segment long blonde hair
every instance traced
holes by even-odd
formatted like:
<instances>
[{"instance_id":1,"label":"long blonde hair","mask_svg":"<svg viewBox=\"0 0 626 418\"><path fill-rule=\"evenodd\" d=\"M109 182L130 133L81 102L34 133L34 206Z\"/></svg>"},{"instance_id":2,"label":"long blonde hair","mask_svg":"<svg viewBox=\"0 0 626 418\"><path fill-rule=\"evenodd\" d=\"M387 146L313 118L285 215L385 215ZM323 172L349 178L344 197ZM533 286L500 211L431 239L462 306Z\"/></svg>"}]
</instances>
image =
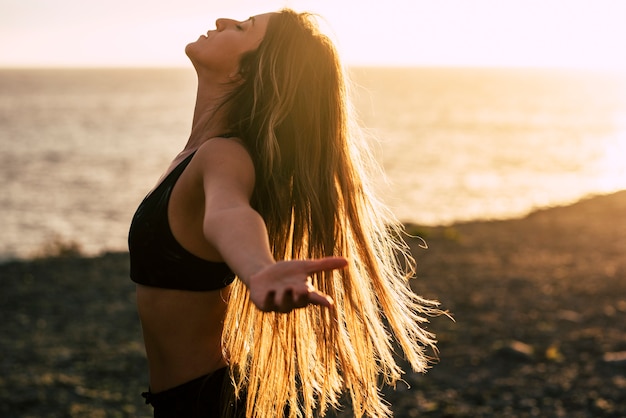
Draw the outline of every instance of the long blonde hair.
<instances>
[{"instance_id":1,"label":"long blonde hair","mask_svg":"<svg viewBox=\"0 0 626 418\"><path fill-rule=\"evenodd\" d=\"M271 17L265 36L258 49L245 55L240 63L243 82L227 100L230 128L243 139L255 163L256 181L252 204L266 222L275 259L300 259L339 255L348 257L349 267L341 271L318 274L312 278L314 286L332 297L336 308L331 310L312 306L285 314L260 312L250 301L246 287L238 280L233 284L224 325L223 344L236 394L246 398L246 416L264 418L286 414L291 417L322 415L331 407L337 407L342 393L349 392L356 416L388 416L390 412L380 395L379 383L392 384L400 378L402 371L394 359L393 336L397 340L413 369L422 373L427 367L426 346L434 347L433 335L420 327L426 316L439 313L435 302L425 300L411 291L408 281L415 274L415 263L401 236L403 228L374 196L367 175L375 165L352 122L345 75L333 43L319 31L311 15L286 9Z\"/></svg>"}]
</instances>

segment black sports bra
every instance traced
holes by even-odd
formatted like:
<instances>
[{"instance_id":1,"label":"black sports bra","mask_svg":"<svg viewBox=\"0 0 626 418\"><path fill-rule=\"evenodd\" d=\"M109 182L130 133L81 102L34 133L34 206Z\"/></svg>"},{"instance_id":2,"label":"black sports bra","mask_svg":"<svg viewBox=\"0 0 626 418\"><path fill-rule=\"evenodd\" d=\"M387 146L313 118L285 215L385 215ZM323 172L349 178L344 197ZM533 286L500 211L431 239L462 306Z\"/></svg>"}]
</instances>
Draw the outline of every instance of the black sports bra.
<instances>
[{"instance_id":1,"label":"black sports bra","mask_svg":"<svg viewBox=\"0 0 626 418\"><path fill-rule=\"evenodd\" d=\"M171 230L168 218L168 205L173 187L195 154L194 152L173 169L155 189L147 196L139 206L133 218L130 228L128 241L130 256L130 274L131 280L139 284L161 288L197 291L205 291L221 289L231 283L236 276L225 263L208 261L196 256L183 248L175 238Z\"/></svg>"}]
</instances>

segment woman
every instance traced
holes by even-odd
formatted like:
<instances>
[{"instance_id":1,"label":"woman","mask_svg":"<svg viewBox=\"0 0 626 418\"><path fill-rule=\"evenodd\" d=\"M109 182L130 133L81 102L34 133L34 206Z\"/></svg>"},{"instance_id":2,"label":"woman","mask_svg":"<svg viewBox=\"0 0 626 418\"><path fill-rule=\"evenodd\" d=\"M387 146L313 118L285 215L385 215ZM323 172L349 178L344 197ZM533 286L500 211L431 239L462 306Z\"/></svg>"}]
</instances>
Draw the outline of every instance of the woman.
<instances>
[{"instance_id":1,"label":"woman","mask_svg":"<svg viewBox=\"0 0 626 418\"><path fill-rule=\"evenodd\" d=\"M218 416L223 409L229 414L245 412L247 417L309 416L337 406L340 393L349 392L356 415L384 416L389 413L378 392L379 378L393 384L402 374L394 359L389 327L415 370L422 371L428 366L423 346L434 346L432 335L419 328L425 314L437 314L436 304L413 295L406 280L414 274L413 263L396 222L372 196L365 169L372 164L361 151L364 145L351 129L342 69L332 42L318 31L308 14L287 11L258 15L242 22L218 18L215 29L185 48L198 76L197 98L190 138L161 181L139 207L130 229L131 277L137 284L137 300L150 371L150 392L145 395L155 409L155 416ZM229 390L237 401L225 401Z\"/></svg>"}]
</instances>

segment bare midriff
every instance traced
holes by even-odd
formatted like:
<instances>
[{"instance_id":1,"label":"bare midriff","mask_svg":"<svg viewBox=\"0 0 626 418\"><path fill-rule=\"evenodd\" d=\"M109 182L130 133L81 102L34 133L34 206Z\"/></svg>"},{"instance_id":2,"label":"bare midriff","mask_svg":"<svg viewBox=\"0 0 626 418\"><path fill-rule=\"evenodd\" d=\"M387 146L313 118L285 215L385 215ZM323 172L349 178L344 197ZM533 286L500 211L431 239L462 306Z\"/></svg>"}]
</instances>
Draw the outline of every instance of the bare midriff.
<instances>
[{"instance_id":1,"label":"bare midriff","mask_svg":"<svg viewBox=\"0 0 626 418\"><path fill-rule=\"evenodd\" d=\"M189 291L166 289L137 285L137 305L142 327L149 369L150 392L157 393L177 386L226 366L221 346L221 338L224 316L226 308L229 288L211 291Z\"/></svg>"}]
</instances>

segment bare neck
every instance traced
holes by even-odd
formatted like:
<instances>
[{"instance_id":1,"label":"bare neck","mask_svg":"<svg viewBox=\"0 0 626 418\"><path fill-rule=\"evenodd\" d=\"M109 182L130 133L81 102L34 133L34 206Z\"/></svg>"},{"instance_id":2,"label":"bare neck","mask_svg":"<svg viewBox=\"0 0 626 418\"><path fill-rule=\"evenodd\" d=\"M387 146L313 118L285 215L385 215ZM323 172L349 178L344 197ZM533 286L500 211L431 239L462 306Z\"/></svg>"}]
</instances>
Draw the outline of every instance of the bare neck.
<instances>
[{"instance_id":1,"label":"bare neck","mask_svg":"<svg viewBox=\"0 0 626 418\"><path fill-rule=\"evenodd\" d=\"M221 106L224 99L232 90L232 85L218 82L210 82L199 78L196 101L190 137L184 149L189 150L196 149L210 138L214 137L227 132L228 128L225 117L225 107Z\"/></svg>"}]
</instances>

